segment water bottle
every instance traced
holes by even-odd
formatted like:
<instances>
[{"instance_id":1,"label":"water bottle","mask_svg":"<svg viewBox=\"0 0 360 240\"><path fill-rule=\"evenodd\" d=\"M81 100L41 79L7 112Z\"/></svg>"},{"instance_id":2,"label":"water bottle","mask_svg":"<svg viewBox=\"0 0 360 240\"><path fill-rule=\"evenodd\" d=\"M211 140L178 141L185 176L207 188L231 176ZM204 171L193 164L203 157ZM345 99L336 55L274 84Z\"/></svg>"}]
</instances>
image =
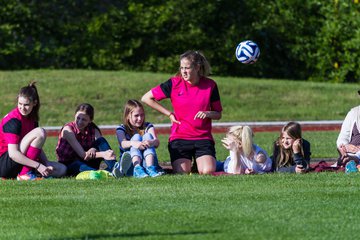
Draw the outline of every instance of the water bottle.
<instances>
[{"instance_id":1,"label":"water bottle","mask_svg":"<svg viewBox=\"0 0 360 240\"><path fill-rule=\"evenodd\" d=\"M345 173L349 173L358 172L358 169L356 164L355 161L352 160L348 162L345 167Z\"/></svg>"}]
</instances>

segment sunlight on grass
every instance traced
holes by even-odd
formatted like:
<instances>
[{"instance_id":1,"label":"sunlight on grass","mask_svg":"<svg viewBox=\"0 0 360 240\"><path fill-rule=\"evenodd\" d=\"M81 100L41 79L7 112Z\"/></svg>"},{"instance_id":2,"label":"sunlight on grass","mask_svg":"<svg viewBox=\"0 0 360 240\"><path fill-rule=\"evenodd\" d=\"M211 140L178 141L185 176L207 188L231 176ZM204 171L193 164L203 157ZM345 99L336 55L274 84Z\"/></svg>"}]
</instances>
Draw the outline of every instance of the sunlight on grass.
<instances>
[{"instance_id":1,"label":"sunlight on grass","mask_svg":"<svg viewBox=\"0 0 360 240\"><path fill-rule=\"evenodd\" d=\"M356 218L356 199L360 197L360 174L347 175L335 173L301 175L291 174L274 174L251 176L222 176L218 177L193 175L175 176L165 176L154 179L138 179L128 178L119 180L89 181L77 181L73 179L54 180L31 182L1 181L2 195L0 201L8 206L1 213L0 233L3 239L94 239L139 238L162 239L174 238L183 239L238 239L240 235L246 239L307 239L322 235L323 239L330 238L341 230L343 239L350 239L355 228L352 218ZM141 219L141 228L137 223ZM22 190L26 187L26 193Z\"/></svg>"},{"instance_id":2,"label":"sunlight on grass","mask_svg":"<svg viewBox=\"0 0 360 240\"><path fill-rule=\"evenodd\" d=\"M19 182L11 180L1 180L0 239L193 239L354 239L358 230L356 222L359 217L357 203L360 196L360 174L329 173L295 174L275 174L250 176L236 175L221 176L179 175L167 175L157 178L140 179L128 178L99 181L90 180L80 181L73 178L53 179L31 182ZM124 102L131 98L139 99L150 88L167 80L171 74L117 71L65 70L27 70L23 71L0 71L1 115L5 114L16 105L16 95L19 89L34 79L38 82L41 99L41 126L61 126L65 123L73 120L75 108L79 103L88 102L95 106L95 122L99 125L120 125ZM218 84L224 109L222 122L254 121L325 120L342 120L350 108L359 104L356 84L338 84L212 76ZM309 132L303 132L303 137L311 142L312 159L337 158L335 143L338 131ZM256 132L254 141L271 155L273 144L279 132ZM170 162L167 148L168 135L159 135L160 145L157 152L161 162ZM58 137L48 137L44 149L50 160L56 160L55 151ZM169 123L168 118L146 107L147 121L155 123ZM225 160L229 152L220 144L224 134L214 134L218 160ZM115 134L106 137L118 156L119 150ZM161 102L170 109L170 101Z\"/></svg>"},{"instance_id":3,"label":"sunlight on grass","mask_svg":"<svg viewBox=\"0 0 360 240\"><path fill-rule=\"evenodd\" d=\"M37 80L42 103L41 114L41 126L60 126L72 119L75 107L82 102L88 102L95 106L95 122L100 125L111 124L109 125L119 124L126 100L133 98L138 99L151 88L169 79L172 74L141 72L112 71L71 70L28 70L24 71L0 71L0 82L2 86L0 92L2 99L0 113L4 115L15 106L15 99L19 88L25 85L31 80ZM268 79L239 78L211 76L218 84L224 110L221 121L230 122L238 121L313 120L342 120L349 109L359 104L359 98L356 91L358 88L357 84L345 84L317 83L301 81L291 81ZM146 108L148 122L161 123L168 122L168 118L147 107ZM170 108L170 101L161 101L165 106Z\"/></svg>"}]
</instances>

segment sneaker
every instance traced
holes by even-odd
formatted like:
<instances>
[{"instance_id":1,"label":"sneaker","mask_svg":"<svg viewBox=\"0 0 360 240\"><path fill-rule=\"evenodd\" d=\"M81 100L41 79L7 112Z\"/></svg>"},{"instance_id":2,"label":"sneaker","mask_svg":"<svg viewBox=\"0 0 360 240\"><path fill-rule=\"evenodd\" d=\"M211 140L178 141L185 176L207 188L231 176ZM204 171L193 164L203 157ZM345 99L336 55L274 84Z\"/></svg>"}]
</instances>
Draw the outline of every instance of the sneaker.
<instances>
[{"instance_id":1,"label":"sneaker","mask_svg":"<svg viewBox=\"0 0 360 240\"><path fill-rule=\"evenodd\" d=\"M120 178L125 176L132 164L132 160L131 156L129 152L124 152L121 157L119 161L116 163L115 164L112 171L112 175L116 178Z\"/></svg>"},{"instance_id":2,"label":"sneaker","mask_svg":"<svg viewBox=\"0 0 360 240\"><path fill-rule=\"evenodd\" d=\"M150 166L146 168L146 170L147 174L151 177L157 177L161 175L158 171L156 167L157 166Z\"/></svg>"},{"instance_id":3,"label":"sneaker","mask_svg":"<svg viewBox=\"0 0 360 240\"><path fill-rule=\"evenodd\" d=\"M348 162L345 167L345 173L359 172L357 171L359 171L356 164L354 160L352 160Z\"/></svg>"},{"instance_id":4,"label":"sneaker","mask_svg":"<svg viewBox=\"0 0 360 240\"><path fill-rule=\"evenodd\" d=\"M159 166L157 166L156 169L160 176L161 175L165 175L166 174L163 168Z\"/></svg>"},{"instance_id":5,"label":"sneaker","mask_svg":"<svg viewBox=\"0 0 360 240\"><path fill-rule=\"evenodd\" d=\"M138 165L135 167L134 168L133 176L136 178L142 178L149 177L149 175L148 175L143 167L139 165Z\"/></svg>"},{"instance_id":6,"label":"sneaker","mask_svg":"<svg viewBox=\"0 0 360 240\"><path fill-rule=\"evenodd\" d=\"M120 163L118 162L116 162L113 168L111 173L113 177L118 178L120 178L124 176L121 172L120 169Z\"/></svg>"},{"instance_id":7,"label":"sneaker","mask_svg":"<svg viewBox=\"0 0 360 240\"><path fill-rule=\"evenodd\" d=\"M132 158L129 152L124 152L121 157L120 166L120 170L124 176L126 175L129 169L132 165Z\"/></svg>"},{"instance_id":8,"label":"sneaker","mask_svg":"<svg viewBox=\"0 0 360 240\"><path fill-rule=\"evenodd\" d=\"M42 178L37 177L37 175L31 172L29 172L23 175L18 175L17 178L18 181L28 181L36 180L40 180L44 179Z\"/></svg>"}]
</instances>

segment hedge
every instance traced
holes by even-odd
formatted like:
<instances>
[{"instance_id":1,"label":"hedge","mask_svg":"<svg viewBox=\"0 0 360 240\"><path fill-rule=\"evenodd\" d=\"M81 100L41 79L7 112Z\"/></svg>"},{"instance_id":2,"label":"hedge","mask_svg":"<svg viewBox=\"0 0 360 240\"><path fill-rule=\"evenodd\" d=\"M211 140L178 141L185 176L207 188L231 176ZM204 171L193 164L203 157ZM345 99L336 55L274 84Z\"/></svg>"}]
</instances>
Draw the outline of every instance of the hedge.
<instances>
[{"instance_id":1,"label":"hedge","mask_svg":"<svg viewBox=\"0 0 360 240\"><path fill-rule=\"evenodd\" d=\"M80 68L84 69L127 70L163 72L175 72L178 66L178 56L189 49L200 50L207 56L213 68L213 73L219 75L271 78L303 79L315 81L344 82L360 82L360 30L359 1L275 0L268 1L250 0L226 0L208 1L192 0L184 1L170 0L166 1L112 0L95 1L91 0L49 0L45 1L35 0L31 1L7 0L0 3L0 69L4 70L50 68ZM257 42L261 50L260 60L255 65L244 65L237 61L234 54L235 48L240 41L249 39Z\"/></svg>"}]
</instances>

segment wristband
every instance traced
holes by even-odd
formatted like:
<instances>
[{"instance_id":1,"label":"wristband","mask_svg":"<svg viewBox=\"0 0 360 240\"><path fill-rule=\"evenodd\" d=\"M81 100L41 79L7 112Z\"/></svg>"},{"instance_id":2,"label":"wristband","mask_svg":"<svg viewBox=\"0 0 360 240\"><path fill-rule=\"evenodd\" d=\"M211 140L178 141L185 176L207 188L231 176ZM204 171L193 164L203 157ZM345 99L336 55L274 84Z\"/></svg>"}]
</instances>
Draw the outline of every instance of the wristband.
<instances>
[{"instance_id":1,"label":"wristband","mask_svg":"<svg viewBox=\"0 0 360 240\"><path fill-rule=\"evenodd\" d=\"M172 114L173 115L175 114L172 112L168 115L169 118Z\"/></svg>"},{"instance_id":2,"label":"wristband","mask_svg":"<svg viewBox=\"0 0 360 240\"><path fill-rule=\"evenodd\" d=\"M41 164L39 162L38 165L36 168L37 170L39 168Z\"/></svg>"}]
</instances>

